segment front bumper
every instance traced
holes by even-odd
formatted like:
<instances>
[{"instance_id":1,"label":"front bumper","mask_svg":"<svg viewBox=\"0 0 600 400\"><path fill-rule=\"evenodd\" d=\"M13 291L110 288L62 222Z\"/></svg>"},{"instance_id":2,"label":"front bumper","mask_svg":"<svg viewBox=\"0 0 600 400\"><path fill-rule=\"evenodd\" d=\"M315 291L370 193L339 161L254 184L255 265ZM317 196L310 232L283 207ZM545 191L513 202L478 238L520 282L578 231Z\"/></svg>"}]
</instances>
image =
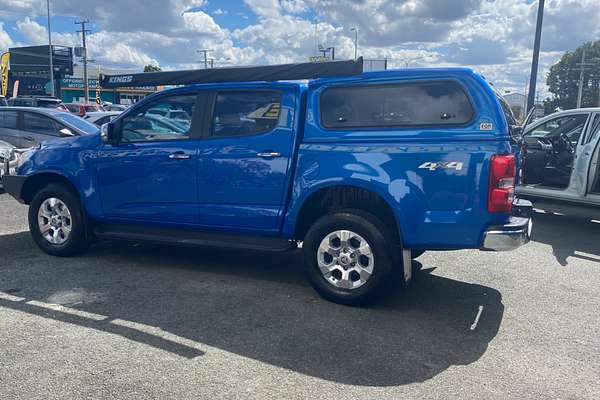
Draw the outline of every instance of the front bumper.
<instances>
[{"instance_id":1,"label":"front bumper","mask_svg":"<svg viewBox=\"0 0 600 400\"><path fill-rule=\"evenodd\" d=\"M9 194L21 203L24 203L24 200L22 198L22 189L24 184L27 177L26 176L10 175L4 175L1 180L0 183L3 187L3 191Z\"/></svg>"},{"instance_id":2,"label":"front bumper","mask_svg":"<svg viewBox=\"0 0 600 400\"><path fill-rule=\"evenodd\" d=\"M508 223L503 225L490 227L484 232L481 250L492 251L508 251L513 250L529 242L531 236L532 226L531 216L533 209L531 202L517 198L513 204L513 214L510 218Z\"/></svg>"}]
</instances>

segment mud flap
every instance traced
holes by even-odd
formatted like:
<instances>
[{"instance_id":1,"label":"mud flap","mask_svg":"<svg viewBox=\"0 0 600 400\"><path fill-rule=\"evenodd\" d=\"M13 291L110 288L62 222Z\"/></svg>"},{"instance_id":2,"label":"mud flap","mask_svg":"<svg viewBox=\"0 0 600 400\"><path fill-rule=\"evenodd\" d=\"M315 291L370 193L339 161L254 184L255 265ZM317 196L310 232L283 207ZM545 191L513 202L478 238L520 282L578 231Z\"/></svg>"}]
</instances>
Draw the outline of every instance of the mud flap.
<instances>
[{"instance_id":1,"label":"mud flap","mask_svg":"<svg viewBox=\"0 0 600 400\"><path fill-rule=\"evenodd\" d=\"M412 280L412 254L410 249L402 249L402 256L403 268L404 280L407 284L408 283Z\"/></svg>"}]
</instances>

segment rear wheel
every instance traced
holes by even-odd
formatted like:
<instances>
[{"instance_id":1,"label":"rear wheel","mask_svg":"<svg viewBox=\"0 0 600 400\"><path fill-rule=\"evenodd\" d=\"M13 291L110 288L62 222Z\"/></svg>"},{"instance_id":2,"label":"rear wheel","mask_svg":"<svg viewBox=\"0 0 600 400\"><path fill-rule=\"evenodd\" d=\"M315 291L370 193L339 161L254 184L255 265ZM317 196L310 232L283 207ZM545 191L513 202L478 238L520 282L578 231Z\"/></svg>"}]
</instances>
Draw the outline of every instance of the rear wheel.
<instances>
[{"instance_id":1,"label":"rear wheel","mask_svg":"<svg viewBox=\"0 0 600 400\"><path fill-rule=\"evenodd\" d=\"M81 205L78 197L65 187L57 184L53 184L45 187L36 193L30 204L28 216L31 235L38 246L46 253L57 256L68 256L81 251L86 247L88 242L85 230L84 217L81 210Z\"/></svg>"},{"instance_id":2,"label":"rear wheel","mask_svg":"<svg viewBox=\"0 0 600 400\"><path fill-rule=\"evenodd\" d=\"M310 228L304 240L303 247L308 278L313 286L321 296L333 302L350 305L362 305L371 302L388 290L393 266L392 252L388 245L393 241L383 224L370 214L350 211L325 215Z\"/></svg>"}]
</instances>

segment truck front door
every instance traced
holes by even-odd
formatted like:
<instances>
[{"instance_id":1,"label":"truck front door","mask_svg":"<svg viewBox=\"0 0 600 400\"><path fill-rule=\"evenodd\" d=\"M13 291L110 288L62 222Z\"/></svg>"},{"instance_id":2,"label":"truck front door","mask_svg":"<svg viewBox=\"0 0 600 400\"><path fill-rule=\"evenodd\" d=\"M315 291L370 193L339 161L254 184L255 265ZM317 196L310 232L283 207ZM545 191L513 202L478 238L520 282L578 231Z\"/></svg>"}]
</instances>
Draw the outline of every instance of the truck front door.
<instances>
[{"instance_id":1,"label":"truck front door","mask_svg":"<svg viewBox=\"0 0 600 400\"><path fill-rule=\"evenodd\" d=\"M100 192L104 216L113 220L130 221L148 221L163 224L198 224L197 204L197 150L199 139L196 134L197 127L195 111L204 108L201 95L192 94L163 96L136 108L120 119L116 126L120 125L122 132L121 142L117 145L103 144L96 158L97 186ZM176 109L186 111L188 120L176 121L147 112L153 108Z\"/></svg>"}]
</instances>

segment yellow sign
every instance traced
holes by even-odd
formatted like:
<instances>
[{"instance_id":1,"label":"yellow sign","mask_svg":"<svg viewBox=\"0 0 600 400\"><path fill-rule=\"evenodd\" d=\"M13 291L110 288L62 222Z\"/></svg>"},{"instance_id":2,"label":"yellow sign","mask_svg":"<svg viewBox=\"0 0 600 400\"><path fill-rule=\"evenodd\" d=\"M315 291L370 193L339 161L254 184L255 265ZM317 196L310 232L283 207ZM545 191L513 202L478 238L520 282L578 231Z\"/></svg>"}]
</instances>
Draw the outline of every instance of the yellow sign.
<instances>
[{"instance_id":1,"label":"yellow sign","mask_svg":"<svg viewBox=\"0 0 600 400\"><path fill-rule=\"evenodd\" d=\"M8 73L9 59L10 53L7 52L2 54L0 58L0 75L1 87L0 93L3 97L7 95L8 83Z\"/></svg>"}]
</instances>

